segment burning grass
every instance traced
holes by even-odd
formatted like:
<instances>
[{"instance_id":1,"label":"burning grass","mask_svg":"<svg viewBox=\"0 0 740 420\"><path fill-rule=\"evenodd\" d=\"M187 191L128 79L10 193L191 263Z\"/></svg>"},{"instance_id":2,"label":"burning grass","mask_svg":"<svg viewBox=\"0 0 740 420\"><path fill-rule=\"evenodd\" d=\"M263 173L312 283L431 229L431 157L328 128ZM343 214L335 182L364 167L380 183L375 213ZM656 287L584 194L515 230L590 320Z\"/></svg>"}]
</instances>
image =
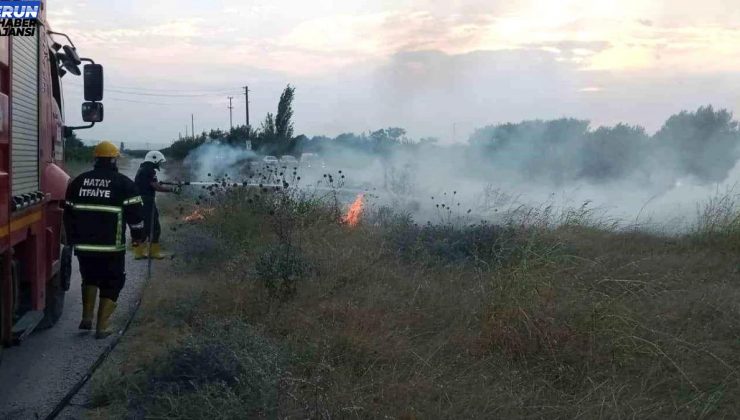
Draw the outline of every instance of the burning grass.
<instances>
[{"instance_id":1,"label":"burning grass","mask_svg":"<svg viewBox=\"0 0 740 420\"><path fill-rule=\"evenodd\" d=\"M342 221L350 227L356 227L360 222L364 208L364 204L365 198L364 194L359 194L355 200L349 207L346 213L342 218Z\"/></svg>"},{"instance_id":2,"label":"burning grass","mask_svg":"<svg viewBox=\"0 0 740 420\"><path fill-rule=\"evenodd\" d=\"M168 290L196 274L201 277L196 298L181 327L185 332L157 357L141 357L142 347L133 346L118 380L139 384L105 400L121 412L145 417L214 418L272 417L291 418L361 417L444 418L737 418L740 406L735 396L740 390L740 337L737 333L740 280L731 246L705 246L694 236L666 238L633 231L607 231L581 221L559 225L511 223L499 225L467 223L414 224L407 215L372 206L366 196L361 219L349 229L348 212L334 197L246 188L213 198L214 213L186 231L211 238L228 249L199 266L181 266L188 274L151 287ZM147 318L159 319L149 306ZM165 313L173 301L157 307Z\"/></svg>"}]
</instances>

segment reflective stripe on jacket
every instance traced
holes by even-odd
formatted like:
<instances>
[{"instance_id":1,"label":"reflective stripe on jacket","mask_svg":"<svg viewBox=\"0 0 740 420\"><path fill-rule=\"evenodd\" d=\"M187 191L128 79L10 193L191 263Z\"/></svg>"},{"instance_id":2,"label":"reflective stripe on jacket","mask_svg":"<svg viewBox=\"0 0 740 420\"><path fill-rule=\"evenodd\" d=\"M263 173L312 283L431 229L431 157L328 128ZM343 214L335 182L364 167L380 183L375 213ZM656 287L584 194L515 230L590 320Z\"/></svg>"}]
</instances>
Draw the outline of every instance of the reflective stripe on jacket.
<instances>
[{"instance_id":1,"label":"reflective stripe on jacket","mask_svg":"<svg viewBox=\"0 0 740 420\"><path fill-rule=\"evenodd\" d=\"M68 244L73 245L77 254L93 254L117 252L126 252L125 224L129 225L134 240L141 240L145 239L142 209L142 200L137 191L134 182L111 167L97 167L93 170L82 174L73 180L68 187L64 218Z\"/></svg>"}]
</instances>

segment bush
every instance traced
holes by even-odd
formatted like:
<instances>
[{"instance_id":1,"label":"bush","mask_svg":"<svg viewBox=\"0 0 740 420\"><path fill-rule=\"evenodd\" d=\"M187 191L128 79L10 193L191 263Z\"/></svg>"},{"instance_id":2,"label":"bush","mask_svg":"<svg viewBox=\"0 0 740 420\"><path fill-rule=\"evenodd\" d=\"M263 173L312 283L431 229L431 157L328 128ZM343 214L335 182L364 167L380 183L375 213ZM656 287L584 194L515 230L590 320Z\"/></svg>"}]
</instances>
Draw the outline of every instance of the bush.
<instances>
[{"instance_id":1,"label":"bush","mask_svg":"<svg viewBox=\"0 0 740 420\"><path fill-rule=\"evenodd\" d=\"M206 418L235 419L261 417L270 417L275 412L277 405L279 380L284 359L281 351L252 328L241 321L208 319L202 321L197 333L189 337L163 359L159 360L147 379L146 386L132 403L137 411L147 418Z\"/></svg>"},{"instance_id":2,"label":"bush","mask_svg":"<svg viewBox=\"0 0 740 420\"><path fill-rule=\"evenodd\" d=\"M392 243L397 254L407 260L424 260L431 264L468 264L493 269L516 263L529 258L544 256L548 256L557 250L559 245L542 237L533 229L494 225L483 222L476 224L458 226L451 224L436 224L428 223L424 225L402 222L384 228L385 237Z\"/></svg>"},{"instance_id":3,"label":"bush","mask_svg":"<svg viewBox=\"0 0 740 420\"><path fill-rule=\"evenodd\" d=\"M264 284L269 293L273 297L285 300L295 295L297 283L303 279L309 272L309 265L303 258L299 249L288 244L278 244L269 247L259 258L255 265L255 269L257 276Z\"/></svg>"},{"instance_id":4,"label":"bush","mask_svg":"<svg viewBox=\"0 0 740 420\"><path fill-rule=\"evenodd\" d=\"M182 225L180 226L171 228L177 232L174 248L176 252L187 265L196 266L208 261L212 262L224 259L231 255L231 249L221 240L216 237L208 230L204 227L199 225Z\"/></svg>"}]
</instances>

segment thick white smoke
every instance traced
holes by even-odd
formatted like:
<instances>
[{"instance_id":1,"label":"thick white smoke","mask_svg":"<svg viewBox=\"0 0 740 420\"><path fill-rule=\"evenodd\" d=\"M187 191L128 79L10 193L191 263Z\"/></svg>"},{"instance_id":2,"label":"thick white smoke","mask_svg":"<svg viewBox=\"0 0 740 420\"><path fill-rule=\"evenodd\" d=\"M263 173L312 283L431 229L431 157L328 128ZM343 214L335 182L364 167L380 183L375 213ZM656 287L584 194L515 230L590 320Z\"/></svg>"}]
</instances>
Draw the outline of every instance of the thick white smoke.
<instances>
[{"instance_id":1,"label":"thick white smoke","mask_svg":"<svg viewBox=\"0 0 740 420\"><path fill-rule=\"evenodd\" d=\"M622 157L623 166L631 169L597 180L579 175L582 167L598 172L614 158L608 153L606 161L589 162L593 153L583 153L583 143L557 143L557 150L550 150L530 138L516 138L511 147L500 148L493 152L466 144L440 145L433 142L396 144L379 151L350 142L325 141L310 161L299 164L300 185L305 188L326 184L330 173L336 185L343 184L348 201L358 191L368 191L375 205L391 205L409 212L420 222L457 218L463 220L486 219L494 222L513 217L559 220L566 214L582 215L603 223L669 232L685 231L695 225L702 206L717 195L734 196L734 186L740 179L740 162L725 174L722 181L710 181L688 174L680 166L681 161L660 149L648 156ZM210 180L227 175L236 182L250 177L249 160L262 158L252 152L227 145L210 143L193 150L185 161L195 180ZM722 157L714 153L701 158L706 168ZM736 152L730 147L721 150L730 155ZM630 159L639 159L642 163L632 165Z\"/></svg>"},{"instance_id":2,"label":"thick white smoke","mask_svg":"<svg viewBox=\"0 0 740 420\"><path fill-rule=\"evenodd\" d=\"M240 180L243 176L242 170L246 167L248 160L257 157L253 151L229 145L213 142L215 143L206 143L191 151L183 162L189 171L195 181L209 181L224 177L228 175L231 179Z\"/></svg>"},{"instance_id":3,"label":"thick white smoke","mask_svg":"<svg viewBox=\"0 0 740 420\"><path fill-rule=\"evenodd\" d=\"M462 219L482 218L496 222L515 213L527 213L532 217L546 217L542 213L547 212L552 220L562 220L563 215L576 211L601 223L624 227L631 226L665 232L685 231L695 225L701 209L713 196L734 194L734 186L740 179L740 162L730 171L724 181L712 183L676 173L669 167L655 167L647 179L643 174L630 174L603 182L596 183L585 180L573 180L559 183L532 180L527 173L470 156L470 148L458 145L443 146L430 145L405 148L400 146L384 157L340 146L330 147L323 150L320 157L326 162L325 172L335 173L340 169L345 176L348 188L363 188L374 193L379 204L392 203L412 212L418 221L437 220L459 215ZM523 149L504 158L511 160L521 159L529 153ZM548 164L546 155L541 165Z\"/></svg>"}]
</instances>

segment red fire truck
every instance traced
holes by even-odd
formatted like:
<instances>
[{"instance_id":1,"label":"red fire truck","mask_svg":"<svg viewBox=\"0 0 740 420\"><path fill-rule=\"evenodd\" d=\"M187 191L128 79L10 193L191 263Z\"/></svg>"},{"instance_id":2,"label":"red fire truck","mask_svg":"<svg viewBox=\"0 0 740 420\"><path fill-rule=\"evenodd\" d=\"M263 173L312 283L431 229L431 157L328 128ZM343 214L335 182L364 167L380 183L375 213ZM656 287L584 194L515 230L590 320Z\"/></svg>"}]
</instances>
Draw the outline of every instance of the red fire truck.
<instances>
[{"instance_id":1,"label":"red fire truck","mask_svg":"<svg viewBox=\"0 0 740 420\"><path fill-rule=\"evenodd\" d=\"M38 17L33 22L37 28L33 36L0 36L0 344L7 346L19 342L35 329L52 327L62 314L65 292L69 289L71 269L71 251L63 245L62 218L62 204L69 176L63 170L64 138L76 129L88 128L101 121L103 116L102 98L103 82L102 66L79 56L69 36L51 31L46 18L46 1L42 1ZM62 78L82 75L80 68L83 62L85 101L82 105L82 119L90 125L78 127L64 126Z\"/></svg>"}]
</instances>

